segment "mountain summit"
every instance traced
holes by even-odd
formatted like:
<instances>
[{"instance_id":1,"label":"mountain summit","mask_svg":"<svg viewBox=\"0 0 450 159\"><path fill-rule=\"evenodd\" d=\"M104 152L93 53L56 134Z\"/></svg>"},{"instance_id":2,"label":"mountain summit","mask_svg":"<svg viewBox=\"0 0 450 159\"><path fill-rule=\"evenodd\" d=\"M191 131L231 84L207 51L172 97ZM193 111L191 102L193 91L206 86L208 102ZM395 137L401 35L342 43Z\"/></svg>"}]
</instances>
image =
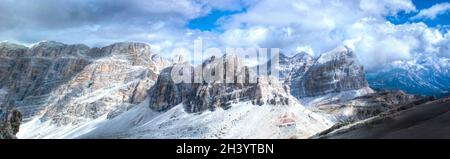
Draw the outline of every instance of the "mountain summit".
<instances>
[{"instance_id":1,"label":"mountain summit","mask_svg":"<svg viewBox=\"0 0 450 159\"><path fill-rule=\"evenodd\" d=\"M313 61L311 65L305 68L304 75L293 78L290 84L292 94L297 98L317 96L332 93L362 89L368 89L368 84L365 78L365 74L363 66L358 61L353 51L346 47L339 47L331 51L323 54ZM306 66L308 66L308 62L304 62Z\"/></svg>"}]
</instances>

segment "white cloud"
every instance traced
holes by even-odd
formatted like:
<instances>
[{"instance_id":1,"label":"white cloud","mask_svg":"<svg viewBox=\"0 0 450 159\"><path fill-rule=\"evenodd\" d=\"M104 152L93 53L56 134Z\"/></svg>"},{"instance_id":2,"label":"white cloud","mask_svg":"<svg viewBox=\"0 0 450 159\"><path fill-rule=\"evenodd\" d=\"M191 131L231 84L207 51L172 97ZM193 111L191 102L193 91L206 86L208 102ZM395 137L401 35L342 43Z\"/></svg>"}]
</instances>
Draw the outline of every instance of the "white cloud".
<instances>
[{"instance_id":1,"label":"white cloud","mask_svg":"<svg viewBox=\"0 0 450 159\"><path fill-rule=\"evenodd\" d=\"M442 3L436 4L431 7L430 8L421 10L417 15L411 18L412 19L434 19L438 16L446 13L450 11L450 3L445 2L447 3Z\"/></svg>"},{"instance_id":2,"label":"white cloud","mask_svg":"<svg viewBox=\"0 0 450 159\"><path fill-rule=\"evenodd\" d=\"M360 8L365 12L367 12L373 14L380 14L385 16L388 15L395 15L399 12L403 11L407 12L411 12L416 10L415 5L409 0L361 0L360 4Z\"/></svg>"},{"instance_id":3,"label":"white cloud","mask_svg":"<svg viewBox=\"0 0 450 159\"><path fill-rule=\"evenodd\" d=\"M192 50L195 39L203 39L204 48L211 47L217 47L225 50L226 47L249 47L280 48L283 53L292 54L305 51L316 56L343 44L347 45L354 49L360 60L366 67L370 69L395 60L409 59L420 53L427 53L450 57L450 38L449 33L444 35L436 29L430 28L422 23L395 25L386 20L386 16L394 16L400 12L413 12L417 10L411 0L354 0L350 1L336 0L304 0L300 1L288 0L284 1L274 0L224 0L220 1L212 0L170 0L166 1L150 0L111 1L107 0L70 0L62 2L55 0L42 0L38 3L4 0L0 2L0 37L6 40L21 42L34 42L42 40L54 40L69 43L84 43L93 46L104 45L120 41L135 41L146 42L152 45L153 51L169 56L173 48L183 47ZM245 7L245 12L225 17L219 22L224 32L205 32L186 28L186 23L190 20L208 14L212 9L238 11Z\"/></svg>"},{"instance_id":4,"label":"white cloud","mask_svg":"<svg viewBox=\"0 0 450 159\"><path fill-rule=\"evenodd\" d=\"M205 1L193 0L117 0L113 1L109 0L67 0L65 1L53 0L25 1L3 0L0 3L0 38L6 40L28 44L44 40L53 40L68 43L83 43L93 46L104 45L121 41L138 41L151 43L153 45L163 44L167 47L167 41L171 41L174 45L178 43L185 43L179 40L185 40L186 34L189 30L185 26L188 21L195 18L206 15L213 9L228 9L237 10L241 5L246 5L240 0L229 0L221 2L209 0Z\"/></svg>"},{"instance_id":5,"label":"white cloud","mask_svg":"<svg viewBox=\"0 0 450 159\"><path fill-rule=\"evenodd\" d=\"M314 52L310 46L299 46L296 48L296 52L304 52L312 56L314 56Z\"/></svg>"},{"instance_id":6,"label":"white cloud","mask_svg":"<svg viewBox=\"0 0 450 159\"><path fill-rule=\"evenodd\" d=\"M413 58L417 55L422 54L434 54L438 55L442 52L440 48L443 43L446 43L442 33L435 29L427 27L424 23L419 23L396 25L389 22L380 23L382 22L367 20L363 20L348 28L348 37L353 37L343 43L354 49L363 64L369 69L374 69L386 63L398 60L407 60Z\"/></svg>"},{"instance_id":7,"label":"white cloud","mask_svg":"<svg viewBox=\"0 0 450 159\"><path fill-rule=\"evenodd\" d=\"M445 35L443 40L438 43L439 49L439 55L442 56L449 58L450 58L450 32L447 32Z\"/></svg>"},{"instance_id":8,"label":"white cloud","mask_svg":"<svg viewBox=\"0 0 450 159\"><path fill-rule=\"evenodd\" d=\"M251 47L258 47L258 45L268 38L270 38L268 34L269 31L270 30L264 27L256 27L258 26L246 29L230 29L225 32L221 36L221 42L227 46Z\"/></svg>"},{"instance_id":9,"label":"white cloud","mask_svg":"<svg viewBox=\"0 0 450 159\"><path fill-rule=\"evenodd\" d=\"M235 46L245 46L252 45L260 47L276 47L281 48L282 52L290 54L296 53L300 50L305 50L305 46L309 46L310 52L314 52L316 56L322 53L344 44L354 48L361 62L369 69L373 69L385 63L400 60L412 59L417 53L437 53L441 51L440 46L443 40L443 36L439 30L428 27L422 23L395 25L386 20L386 16L394 16L400 12L411 12L416 10L414 4L409 0L402 0L394 1L390 0L374 1L365 0L353 1L343 1L335 0L319 1L315 0L293 1L287 1L284 3L274 0L264 0L249 8L247 12L230 17L225 20L223 26L227 31L221 35L222 39L227 39L224 44ZM253 33L256 29L264 30L264 36Z\"/></svg>"}]
</instances>

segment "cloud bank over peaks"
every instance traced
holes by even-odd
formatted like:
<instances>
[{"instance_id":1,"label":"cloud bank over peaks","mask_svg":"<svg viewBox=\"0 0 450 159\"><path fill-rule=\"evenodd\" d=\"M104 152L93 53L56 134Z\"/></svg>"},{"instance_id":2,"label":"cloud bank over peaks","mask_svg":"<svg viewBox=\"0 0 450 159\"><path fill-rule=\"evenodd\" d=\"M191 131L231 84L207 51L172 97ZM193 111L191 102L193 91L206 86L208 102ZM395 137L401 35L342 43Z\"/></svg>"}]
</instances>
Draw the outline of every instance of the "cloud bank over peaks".
<instances>
[{"instance_id":1,"label":"cloud bank over peaks","mask_svg":"<svg viewBox=\"0 0 450 159\"><path fill-rule=\"evenodd\" d=\"M0 37L6 40L23 43L33 43L44 40L50 40L59 41L67 43L85 43L92 46L105 45L119 41L141 41L151 43L166 43L163 41L173 41L179 37L184 38L189 32L185 27L186 23L192 19L206 15L212 10L217 9L223 9L236 10L242 8L242 2L237 0L221 1L205 0L207 1L191 0L118 0L114 1L106 0L67 0L65 1L53 0L25 1L3 0L0 3Z\"/></svg>"},{"instance_id":2,"label":"cloud bank over peaks","mask_svg":"<svg viewBox=\"0 0 450 159\"><path fill-rule=\"evenodd\" d=\"M282 52L292 54L304 50L305 45L315 56L341 45L347 45L355 50L362 63L369 69L374 69L384 63L391 62L397 60L406 60L411 58L418 53L439 53L442 49L440 47L445 39L444 35L436 29L430 28L423 23L410 23L395 25L386 20L386 16L394 16L400 12L415 12L416 8L412 2L408 0L390 1L391 0L377 1L362 0L358 1L340 1L336 0L318 1L307 0L303 1L288 1L284 4L274 0L263 0L247 10L247 12L229 17L224 25L226 29L222 39L227 39L224 44L231 45L241 45L246 46L250 44L256 45L262 47L277 47L281 48ZM252 35L250 37L241 35Z\"/></svg>"},{"instance_id":3,"label":"cloud bank over peaks","mask_svg":"<svg viewBox=\"0 0 450 159\"><path fill-rule=\"evenodd\" d=\"M300 52L305 52L316 56L342 45L347 45L354 49L362 63L369 69L373 69L384 63L412 58L416 54L434 54L445 57L449 57L450 37L442 27L438 30L420 22L416 23L394 24L387 20L387 16L397 16L401 13L417 14L417 16L439 15L443 9L427 9L419 11L411 0L354 0L350 1L336 0L230 0L119 0L115 1L105 0L68 0L63 2L55 0L28 1L2 0L0 4L0 40L23 43L32 43L44 40L51 40L69 43L83 43L92 46L101 46L121 41L139 41L151 44L154 52L170 55L173 49L181 47L193 51L194 40L203 39L203 47L216 47L220 49L242 47L280 48L281 52L291 55ZM186 26L190 21L207 16L216 10L225 11L230 11L234 14L223 15L217 22L220 31L204 31Z\"/></svg>"},{"instance_id":4,"label":"cloud bank over peaks","mask_svg":"<svg viewBox=\"0 0 450 159\"><path fill-rule=\"evenodd\" d=\"M412 19L429 19L433 20L434 19L438 16L450 12L450 3L446 2L444 3L442 3L436 4L429 8L421 10L417 15L411 18Z\"/></svg>"}]
</instances>

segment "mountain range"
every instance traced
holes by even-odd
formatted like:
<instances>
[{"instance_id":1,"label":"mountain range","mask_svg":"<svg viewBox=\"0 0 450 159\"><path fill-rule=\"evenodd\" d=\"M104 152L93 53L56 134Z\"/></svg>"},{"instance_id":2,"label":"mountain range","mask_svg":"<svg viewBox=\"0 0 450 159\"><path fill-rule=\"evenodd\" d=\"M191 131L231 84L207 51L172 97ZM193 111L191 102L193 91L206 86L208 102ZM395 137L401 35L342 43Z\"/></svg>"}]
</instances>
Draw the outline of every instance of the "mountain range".
<instances>
[{"instance_id":1,"label":"mountain range","mask_svg":"<svg viewBox=\"0 0 450 159\"><path fill-rule=\"evenodd\" d=\"M448 80L448 70L442 69L448 66L444 64L431 66L421 63L420 68L411 69L415 65L401 64L408 73L397 73L399 64L375 73L369 73L366 81L366 72L353 51L347 47L343 46L322 54L317 58L305 53L300 53L292 57L281 54L279 58L279 66L280 78L257 74L255 67L246 66L237 55L214 56L207 59L199 66L194 66L179 58L167 59L152 53L150 45L130 42L114 44L99 48L91 48L84 45L71 45L50 41L45 41L29 47L10 43L0 43L0 105L1 111L0 130L2 138L14 138L15 133L20 138L308 138L345 124L358 122L378 117L385 112L402 108L406 105L423 105L435 98L419 95L410 95L407 87L420 92L425 88L445 94L446 87L432 88L426 87L442 85L441 80ZM194 76L200 70L211 70L225 66L232 69L211 72L234 82L225 83L218 78L208 82L176 82L170 77L173 71ZM421 82L414 76L404 76L423 71ZM416 89L417 83L412 82L420 82L423 88ZM430 73L439 73L440 76L430 77ZM385 88L396 89L400 86L401 90L380 90ZM423 81L434 84L427 86ZM190 77L188 81L196 80ZM19 129L18 124L22 121Z\"/></svg>"},{"instance_id":2,"label":"mountain range","mask_svg":"<svg viewBox=\"0 0 450 159\"><path fill-rule=\"evenodd\" d=\"M449 95L450 85L450 58L438 57L435 55L421 55L409 60L395 61L375 71L371 71L367 74L367 78L372 88L398 90L402 90L408 93L432 96L443 97Z\"/></svg>"}]
</instances>

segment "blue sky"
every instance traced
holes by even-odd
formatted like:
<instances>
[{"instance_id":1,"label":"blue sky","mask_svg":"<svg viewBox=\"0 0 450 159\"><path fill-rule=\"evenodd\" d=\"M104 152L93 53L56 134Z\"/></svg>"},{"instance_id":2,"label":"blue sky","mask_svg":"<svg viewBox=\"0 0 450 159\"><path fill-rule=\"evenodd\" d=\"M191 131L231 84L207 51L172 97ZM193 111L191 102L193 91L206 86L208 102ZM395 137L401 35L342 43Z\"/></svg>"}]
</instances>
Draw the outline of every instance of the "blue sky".
<instances>
[{"instance_id":1,"label":"blue sky","mask_svg":"<svg viewBox=\"0 0 450 159\"><path fill-rule=\"evenodd\" d=\"M222 35L226 35L225 39L231 39L231 45L251 46L256 43L265 47L280 46L285 53L304 51L316 55L327 51L343 43L352 46L358 53L361 61L370 69L395 60L408 60L417 54L430 53L446 56L450 56L450 43L448 31L450 27L450 0L386 0L368 1L362 0L357 4L346 1L337 1L332 5L322 2L317 5L314 1L304 0L306 2L281 4L283 2L266 0L257 4L239 11L230 12L214 10L210 13L188 21L187 26L190 29L217 33ZM384 21L388 21L395 26L387 25ZM436 11L437 6L441 6L441 10ZM251 27L242 27L242 24L248 25ZM222 19L229 19L224 24ZM342 6L336 5L343 2ZM295 9L301 9L300 13ZM377 20L369 20L373 17Z\"/></svg>"},{"instance_id":2,"label":"blue sky","mask_svg":"<svg viewBox=\"0 0 450 159\"><path fill-rule=\"evenodd\" d=\"M191 29L198 29L204 31L223 31L220 27L220 21L221 19L231 15L240 13L245 12L245 10L237 11L229 11L213 10L213 11L205 16L200 17L192 20L188 22L187 26Z\"/></svg>"},{"instance_id":3,"label":"blue sky","mask_svg":"<svg viewBox=\"0 0 450 159\"><path fill-rule=\"evenodd\" d=\"M282 0L136 0L50 0L28 1L0 0L0 41L6 41L30 45L40 41L51 40L70 44L81 43L90 46L103 46L118 42L129 41L145 42L151 45L153 52L168 55L176 48L186 48L192 50L194 40L203 39L204 46L223 48L229 47L278 48L285 54L290 55L300 52L306 52L316 56L342 45L348 46L355 50L362 63L367 67L374 67L397 60L408 60L417 54L430 53L450 57L450 14L450 0Z\"/></svg>"},{"instance_id":4,"label":"blue sky","mask_svg":"<svg viewBox=\"0 0 450 159\"><path fill-rule=\"evenodd\" d=\"M403 12L396 16L394 16L388 17L388 20L395 24L399 24L417 22L423 22L429 26L432 27L450 25L450 12L437 16L436 19L421 19L411 20L410 18L416 15L417 13L418 12L414 12L408 13ZM413 0L413 2L417 9L418 10L426 9L431 7L436 4L450 2L450 0Z\"/></svg>"},{"instance_id":5,"label":"blue sky","mask_svg":"<svg viewBox=\"0 0 450 159\"><path fill-rule=\"evenodd\" d=\"M450 2L450 0L412 0L418 12L410 12L408 13L402 12L397 15L387 17L388 20L395 24L402 24L407 23L422 22L426 24L431 27L434 27L450 25L450 12L440 15L436 19L430 20L432 19L420 19L412 20L411 17L415 16L420 10L429 8L436 4ZM220 19L231 15L240 13L245 12L245 8L240 11L226 11L214 10L210 13L206 15L192 20L188 22L187 27L191 29L198 29L204 31L221 31L219 23Z\"/></svg>"}]
</instances>

